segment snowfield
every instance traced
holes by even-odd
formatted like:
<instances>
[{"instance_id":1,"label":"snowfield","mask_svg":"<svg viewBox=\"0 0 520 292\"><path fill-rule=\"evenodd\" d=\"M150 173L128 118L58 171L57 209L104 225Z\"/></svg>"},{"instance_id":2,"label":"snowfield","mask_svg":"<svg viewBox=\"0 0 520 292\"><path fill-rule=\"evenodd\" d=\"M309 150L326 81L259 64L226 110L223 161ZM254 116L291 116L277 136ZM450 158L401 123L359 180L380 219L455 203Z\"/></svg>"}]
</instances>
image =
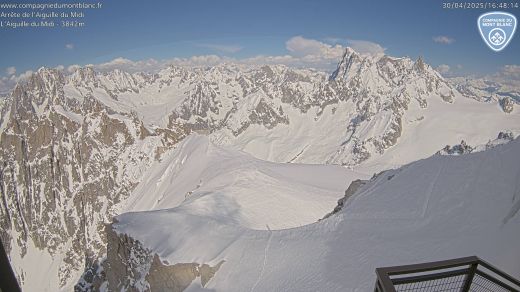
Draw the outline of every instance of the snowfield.
<instances>
[{"instance_id":1,"label":"snowfield","mask_svg":"<svg viewBox=\"0 0 520 292\"><path fill-rule=\"evenodd\" d=\"M284 229L313 223L320 219L333 208L352 180L369 176L339 166L326 165L282 164L259 160L246 153L213 145L206 136L192 135L187 138L174 150L155 165L144 175L146 179L135 188L124 209L128 211L144 211L177 208L189 214L221 221L251 229Z\"/></svg>"},{"instance_id":2,"label":"snowfield","mask_svg":"<svg viewBox=\"0 0 520 292\"><path fill-rule=\"evenodd\" d=\"M448 144L456 144L463 140L472 145L481 145L496 137L499 131L512 131L515 135L520 135L520 109L516 109L510 114L501 114L498 102L485 103L464 97L457 93L452 103L447 103L438 98L428 98L428 107L422 109L416 101L410 102L409 106L402 118L402 131L397 143L383 152L371 151L371 157L361 163L362 168L377 172L396 167L430 156ZM334 157L343 155L347 157L354 156L350 151L339 152L338 150L348 139L346 129L355 115L349 113L356 106L349 102L338 105L335 113L327 109L322 115L315 119L311 116L303 114L295 110L286 109L290 121L289 125L280 125L273 129L269 129L256 125L250 127L238 137L232 137L223 130L212 133L209 139L218 144L223 144L247 152L260 159L278 162L326 163L341 164L339 160L335 162ZM384 112L380 112L356 134L362 137L372 137L384 132L389 125Z\"/></svg>"},{"instance_id":3,"label":"snowfield","mask_svg":"<svg viewBox=\"0 0 520 292\"><path fill-rule=\"evenodd\" d=\"M239 176L255 169L270 169L273 176L293 177L294 173L303 173L306 166L252 164L250 157L216 148L200 137L191 137L187 144L195 144L194 151L178 150L171 158L185 160L176 170L166 171L158 192L151 190L142 205L156 210L125 213L119 216L113 226L118 233L128 234L171 264L196 262L214 265L226 261L204 288L196 279L187 291L372 291L375 279L374 269L381 266L398 265L476 255L490 262L515 277L520 277L520 214L520 139L486 151L458 156L437 155L379 174L358 190L346 203L341 212L324 220L300 227L278 230L271 228L261 231L263 222L283 229L284 223L275 224L279 210L270 192L280 191L275 183L272 189L243 188L239 186L249 180ZM244 161L235 175L200 171L211 152L222 161ZM166 182L175 180L192 171L193 177L203 177L201 186L186 199L179 198L186 189L170 187ZM335 181L335 170L318 171L302 180L313 187L302 197L310 196L322 180ZM311 214L318 210L311 206L284 206L286 212L301 212L308 207ZM331 192L342 183L336 182L329 185ZM128 208L138 210L139 201L135 201ZM264 214L256 215L254 201ZM287 187L287 197L296 196L291 189ZM225 170L230 166L223 162L218 166ZM221 184L210 192L209 184ZM348 182L349 176L343 172L344 182ZM172 164L158 164L158 169ZM161 202L156 203L157 195L161 196ZM213 173L214 181L210 180L209 173Z\"/></svg>"}]
</instances>

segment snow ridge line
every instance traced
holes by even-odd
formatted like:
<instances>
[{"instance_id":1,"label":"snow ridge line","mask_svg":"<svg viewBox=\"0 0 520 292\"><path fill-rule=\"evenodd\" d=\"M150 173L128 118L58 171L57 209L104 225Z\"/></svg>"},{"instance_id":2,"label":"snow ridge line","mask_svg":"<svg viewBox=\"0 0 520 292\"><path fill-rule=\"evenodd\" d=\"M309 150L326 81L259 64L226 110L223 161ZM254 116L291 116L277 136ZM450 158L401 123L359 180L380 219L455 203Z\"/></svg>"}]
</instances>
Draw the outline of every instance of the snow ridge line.
<instances>
[{"instance_id":1,"label":"snow ridge line","mask_svg":"<svg viewBox=\"0 0 520 292\"><path fill-rule=\"evenodd\" d=\"M267 259L268 248L269 249L272 237L272 230L268 227L270 226L266 225L268 230L269 230L269 237L267 241L266 246L264 250L264 256L262 265L260 273L257 279L251 289L250 292L253 292L260 281L264 273Z\"/></svg>"}]
</instances>

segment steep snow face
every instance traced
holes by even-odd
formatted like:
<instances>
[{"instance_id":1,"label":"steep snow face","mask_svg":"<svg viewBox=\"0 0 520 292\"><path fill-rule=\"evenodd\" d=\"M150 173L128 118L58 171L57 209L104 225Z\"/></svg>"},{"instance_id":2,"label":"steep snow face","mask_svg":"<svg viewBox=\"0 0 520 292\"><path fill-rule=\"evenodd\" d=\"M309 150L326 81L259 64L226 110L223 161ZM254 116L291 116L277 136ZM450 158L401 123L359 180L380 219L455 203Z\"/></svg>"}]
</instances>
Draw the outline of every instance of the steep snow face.
<instances>
[{"instance_id":1,"label":"steep snow face","mask_svg":"<svg viewBox=\"0 0 520 292\"><path fill-rule=\"evenodd\" d=\"M176 208L186 213L229 223L252 229L281 229L299 226L315 222L336 205L351 180L358 178L364 178L368 176L338 166L291 164L279 164L259 160L245 153L212 145L206 136L192 135L179 144L177 148L170 153L165 155L161 162L156 162L144 176L144 180L140 183L127 201L126 211L143 211Z\"/></svg>"},{"instance_id":2,"label":"steep snow face","mask_svg":"<svg viewBox=\"0 0 520 292\"><path fill-rule=\"evenodd\" d=\"M112 228L139 241L142 245L170 264L180 263L203 262L213 265L226 260L204 288L216 291L369 291L373 289L376 267L438 260L473 255L482 257L515 277L520 276L518 245L520 241L520 139L486 151L459 156L437 155L379 175L360 188L346 203L339 213L317 223L287 230L252 230L215 216L193 213L182 204L177 207L163 210L128 213L118 216ZM199 291L201 284L194 281L187 291Z\"/></svg>"}]
</instances>

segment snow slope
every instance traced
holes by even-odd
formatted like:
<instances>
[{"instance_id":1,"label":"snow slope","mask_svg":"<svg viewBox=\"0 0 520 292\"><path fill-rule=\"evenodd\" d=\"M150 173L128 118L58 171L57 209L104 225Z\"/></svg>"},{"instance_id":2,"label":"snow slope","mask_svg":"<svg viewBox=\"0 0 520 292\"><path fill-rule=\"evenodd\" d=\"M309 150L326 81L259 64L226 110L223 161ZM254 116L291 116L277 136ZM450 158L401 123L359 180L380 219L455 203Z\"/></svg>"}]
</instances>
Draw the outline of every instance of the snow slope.
<instances>
[{"instance_id":1,"label":"snow slope","mask_svg":"<svg viewBox=\"0 0 520 292\"><path fill-rule=\"evenodd\" d=\"M397 167L430 156L448 144L457 144L463 139L471 145L484 144L497 136L500 131L512 131L516 136L520 134L520 108L515 108L511 114L501 113L499 102L482 103L457 94L452 103L447 103L440 99L432 98L428 100L428 107L424 108L420 107L418 102L412 101L403 116L401 134L396 144L382 152L369 149L371 156L361 164L364 168L368 168L375 172ZM317 119L310 115L301 113L296 110L285 109L290 121L287 125L283 124L271 129L256 125L250 127L239 136L231 138L227 136L225 131L217 131L211 135L212 141L221 144L227 144L236 149L246 151L258 158L278 162L326 163L341 164L343 160L336 160L344 156L346 162L356 155L347 149L342 152L339 151L349 138L348 126L357 114L352 111L356 105L349 101L336 105L336 111L326 110ZM363 138L376 136L385 130L388 118L381 112L357 130L356 135Z\"/></svg>"},{"instance_id":2,"label":"snow slope","mask_svg":"<svg viewBox=\"0 0 520 292\"><path fill-rule=\"evenodd\" d=\"M517 107L512 114L495 115L499 107L498 102L484 103L465 98L457 98L451 105L438 100L430 99L428 108L424 109L412 105L404 116L402 134L397 144L387 150L383 155L379 155L367 161L364 166L379 171L397 167L430 156L446 145L456 144L463 140L472 145L482 145L497 137L498 131L511 131L516 138L520 133L520 111Z\"/></svg>"},{"instance_id":3,"label":"snow slope","mask_svg":"<svg viewBox=\"0 0 520 292\"><path fill-rule=\"evenodd\" d=\"M224 210L206 209L204 215L189 207L199 199L193 198L174 208L121 214L113 226L117 232L129 235L170 263L204 262L213 265L221 261L225 262L204 289L194 281L188 291L372 291L375 278L374 268L378 267L477 255L516 277L520 276L520 213L520 139L486 151L458 156L437 155L381 174L364 186L350 199L338 214L316 223L296 228L281 230L253 230L245 225L237 225L228 217L217 216ZM200 197L202 206L212 206L203 202L211 195ZM237 197L250 195L245 192L233 194Z\"/></svg>"},{"instance_id":4,"label":"snow slope","mask_svg":"<svg viewBox=\"0 0 520 292\"><path fill-rule=\"evenodd\" d=\"M342 197L345 189L352 180L359 178L367 178L366 174L357 173L338 166L327 165L279 164L257 159L246 153L213 145L207 137L195 134L188 137L174 150L157 163L144 175L145 179L136 188L128 200L125 210L132 211L140 211L166 209L176 207L194 215L225 221L252 229L281 229L299 226L315 222L334 207L338 199Z\"/></svg>"}]
</instances>

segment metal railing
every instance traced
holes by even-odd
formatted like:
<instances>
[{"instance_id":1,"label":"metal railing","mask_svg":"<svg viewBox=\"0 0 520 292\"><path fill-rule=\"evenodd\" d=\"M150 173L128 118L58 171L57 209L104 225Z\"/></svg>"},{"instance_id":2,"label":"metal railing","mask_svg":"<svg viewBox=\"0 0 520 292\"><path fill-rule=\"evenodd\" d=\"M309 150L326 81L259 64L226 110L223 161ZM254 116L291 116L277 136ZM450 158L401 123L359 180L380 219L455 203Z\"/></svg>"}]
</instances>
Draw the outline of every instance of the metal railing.
<instances>
[{"instance_id":1,"label":"metal railing","mask_svg":"<svg viewBox=\"0 0 520 292\"><path fill-rule=\"evenodd\" d=\"M454 292L520 292L520 281L501 271L495 267L475 256L435 262L417 264L401 266L385 267L376 269L377 279L375 287L375 292L413 292L417 291Z\"/></svg>"}]
</instances>

